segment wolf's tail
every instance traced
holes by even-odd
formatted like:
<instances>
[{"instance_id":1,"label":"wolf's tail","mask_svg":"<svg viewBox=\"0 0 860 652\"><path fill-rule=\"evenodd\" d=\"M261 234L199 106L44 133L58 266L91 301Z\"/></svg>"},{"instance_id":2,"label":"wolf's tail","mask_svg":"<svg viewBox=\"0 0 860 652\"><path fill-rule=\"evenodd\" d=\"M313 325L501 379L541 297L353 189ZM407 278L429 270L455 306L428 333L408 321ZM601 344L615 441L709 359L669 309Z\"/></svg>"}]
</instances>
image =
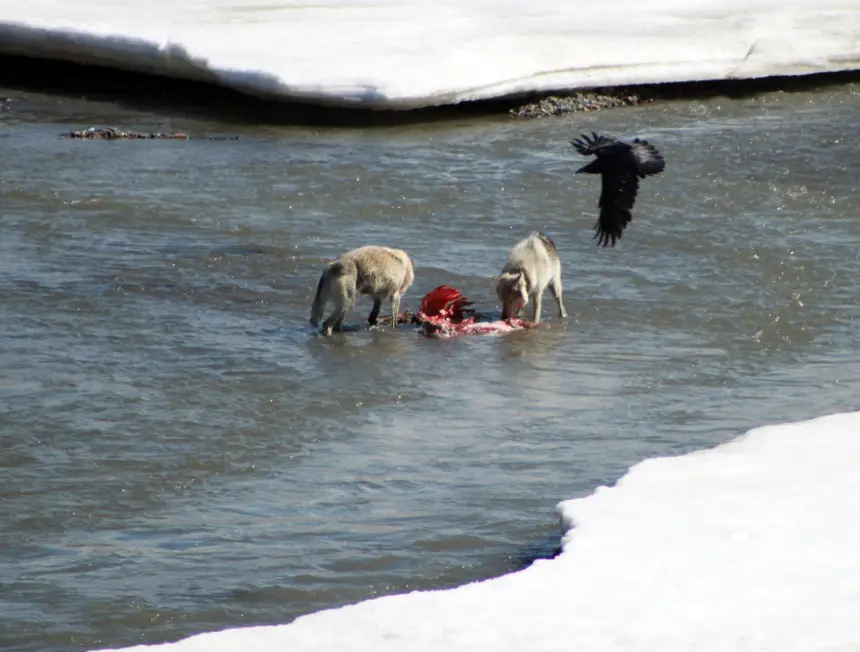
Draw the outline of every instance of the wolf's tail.
<instances>
[{"instance_id":1,"label":"wolf's tail","mask_svg":"<svg viewBox=\"0 0 860 652\"><path fill-rule=\"evenodd\" d=\"M335 271L331 265L324 270L320 276L316 292L311 310L310 322L315 328L319 325L322 319L325 305L327 301L329 293L329 286Z\"/></svg>"}]
</instances>

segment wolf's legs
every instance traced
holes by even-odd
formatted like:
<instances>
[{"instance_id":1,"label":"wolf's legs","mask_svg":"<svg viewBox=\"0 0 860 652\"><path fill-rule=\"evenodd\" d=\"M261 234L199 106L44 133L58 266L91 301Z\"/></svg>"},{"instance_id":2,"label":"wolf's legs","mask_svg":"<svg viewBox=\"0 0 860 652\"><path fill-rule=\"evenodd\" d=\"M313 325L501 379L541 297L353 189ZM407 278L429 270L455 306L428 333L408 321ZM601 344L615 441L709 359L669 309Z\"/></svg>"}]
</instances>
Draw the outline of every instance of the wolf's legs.
<instances>
[{"instance_id":1,"label":"wolf's legs","mask_svg":"<svg viewBox=\"0 0 860 652\"><path fill-rule=\"evenodd\" d=\"M533 317L532 321L536 324L540 322L541 309L542 305L542 292L536 292L533 298Z\"/></svg>"},{"instance_id":2,"label":"wolf's legs","mask_svg":"<svg viewBox=\"0 0 860 652\"><path fill-rule=\"evenodd\" d=\"M343 329L343 324L348 311L338 311L333 313L329 317L323 324L323 331L324 335L329 336L334 332L341 332Z\"/></svg>"},{"instance_id":3,"label":"wolf's legs","mask_svg":"<svg viewBox=\"0 0 860 652\"><path fill-rule=\"evenodd\" d=\"M325 336L331 336L333 330L341 330L342 324L342 318L339 314L335 312L324 321L322 327L322 331Z\"/></svg>"},{"instance_id":4,"label":"wolf's legs","mask_svg":"<svg viewBox=\"0 0 860 652\"><path fill-rule=\"evenodd\" d=\"M401 298L401 294L393 294L391 297L392 310L393 322L393 327L396 331L397 325L397 317L399 313L400 304Z\"/></svg>"},{"instance_id":5,"label":"wolf's legs","mask_svg":"<svg viewBox=\"0 0 860 652\"><path fill-rule=\"evenodd\" d=\"M369 325L375 325L377 322L379 314L381 310L382 303L382 299L374 298L373 302L373 306L368 318Z\"/></svg>"},{"instance_id":6,"label":"wolf's legs","mask_svg":"<svg viewBox=\"0 0 860 652\"><path fill-rule=\"evenodd\" d=\"M323 332L326 336L330 336L333 330L338 332L342 330L345 317L353 307L355 300L355 293L354 289L348 287L344 287L345 283L341 283L340 291L336 293L332 296L335 306L333 311L323 324Z\"/></svg>"},{"instance_id":7,"label":"wolf's legs","mask_svg":"<svg viewBox=\"0 0 860 652\"><path fill-rule=\"evenodd\" d=\"M559 316L566 319L567 315L563 302L562 294L563 292L561 280L559 276L556 276L550 284L550 290L557 303L559 311Z\"/></svg>"}]
</instances>

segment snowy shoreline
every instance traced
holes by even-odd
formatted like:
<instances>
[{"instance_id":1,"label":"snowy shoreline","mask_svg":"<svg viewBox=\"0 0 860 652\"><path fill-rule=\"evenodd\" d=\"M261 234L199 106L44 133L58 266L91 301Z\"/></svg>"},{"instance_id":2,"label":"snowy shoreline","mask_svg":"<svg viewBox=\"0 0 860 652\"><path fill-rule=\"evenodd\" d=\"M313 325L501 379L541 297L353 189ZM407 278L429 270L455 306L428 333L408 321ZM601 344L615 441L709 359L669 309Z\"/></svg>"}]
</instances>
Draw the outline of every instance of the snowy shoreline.
<instances>
[{"instance_id":1,"label":"snowy shoreline","mask_svg":"<svg viewBox=\"0 0 860 652\"><path fill-rule=\"evenodd\" d=\"M556 652L574 647L584 651L674 650L776 652L823 650L857 650L860 646L860 567L856 562L860 531L853 523L860 491L856 470L860 457L860 411L755 428L725 444L680 456L650 458L633 466L615 485L599 487L586 497L562 501L557 508L566 530L559 557L539 560L524 570L454 588L391 595L303 616L286 625L240 627L194 635L176 642L120 648L126 652L235 652L241 650L315 652L468 650L474 652Z\"/></svg>"},{"instance_id":2,"label":"snowy shoreline","mask_svg":"<svg viewBox=\"0 0 860 652\"><path fill-rule=\"evenodd\" d=\"M860 69L860 5L854 0L606 0L582 15L581 5L550 0L434 0L396 0L296 3L286 0L262 7L251 0L215 0L205 3L183 0L105 4L102 0L36 0L21 7L11 2L0 7L0 54L52 59L220 85L255 97L355 109L407 110L587 89L667 83L752 79Z\"/></svg>"},{"instance_id":3,"label":"snowy shoreline","mask_svg":"<svg viewBox=\"0 0 860 652\"><path fill-rule=\"evenodd\" d=\"M241 122L288 124L361 126L414 123L443 119L508 114L518 119L532 119L583 111L614 109L674 99L702 99L715 96L741 97L776 91L797 92L860 81L860 71L844 71L758 78L601 87L561 93L545 92L405 110L317 104L296 101L280 97L268 98L253 96L211 82L197 82L100 66L85 65L62 61L0 54L0 92L14 90L25 92L66 95L97 100L124 100L133 106L169 111L173 108Z\"/></svg>"}]
</instances>

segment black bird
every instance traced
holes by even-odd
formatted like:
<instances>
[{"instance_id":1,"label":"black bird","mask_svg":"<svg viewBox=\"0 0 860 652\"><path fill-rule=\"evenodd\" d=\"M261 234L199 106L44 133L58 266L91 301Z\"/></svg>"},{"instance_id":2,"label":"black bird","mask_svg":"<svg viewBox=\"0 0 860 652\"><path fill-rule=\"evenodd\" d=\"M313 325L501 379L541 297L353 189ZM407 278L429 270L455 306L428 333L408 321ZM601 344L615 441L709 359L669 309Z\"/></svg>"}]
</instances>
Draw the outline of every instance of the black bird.
<instances>
[{"instance_id":1,"label":"black bird","mask_svg":"<svg viewBox=\"0 0 860 652\"><path fill-rule=\"evenodd\" d=\"M597 155L595 160L580 169L576 173L600 174L602 185L599 203L599 218L594 228L598 246L614 246L632 217L631 211L638 191L639 179L662 172L665 167L665 161L658 151L645 140L634 139L631 144L619 141L614 138L592 132L591 138L583 133L580 139L575 139L570 142L581 155Z\"/></svg>"}]
</instances>

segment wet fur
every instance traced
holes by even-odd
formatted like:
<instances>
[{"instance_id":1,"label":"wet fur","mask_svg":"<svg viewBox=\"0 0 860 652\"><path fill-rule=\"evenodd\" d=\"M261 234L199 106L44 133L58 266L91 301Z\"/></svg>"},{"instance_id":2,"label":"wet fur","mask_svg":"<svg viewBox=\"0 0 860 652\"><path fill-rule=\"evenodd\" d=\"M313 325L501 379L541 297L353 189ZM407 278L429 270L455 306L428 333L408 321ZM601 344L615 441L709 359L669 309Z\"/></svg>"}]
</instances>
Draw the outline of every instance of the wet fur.
<instances>
[{"instance_id":1,"label":"wet fur","mask_svg":"<svg viewBox=\"0 0 860 652\"><path fill-rule=\"evenodd\" d=\"M502 318L506 320L513 318L531 300L533 304L533 322L539 323L540 319L542 295L545 289L549 288L557 303L560 317L567 317L562 298L561 267L559 258L554 242L543 233L535 232L514 246L510 253L509 258L497 280L497 294L502 305Z\"/></svg>"},{"instance_id":2,"label":"wet fur","mask_svg":"<svg viewBox=\"0 0 860 652\"><path fill-rule=\"evenodd\" d=\"M322 324L322 332L328 336L334 331L342 330L344 319L355 303L359 295L370 295L374 300L373 307L368 317L371 326L377 323L383 299L391 300L393 322L396 326L401 297L414 281L414 266L406 251L378 246L366 246L347 252L327 266L320 277L311 311L310 323L316 327L320 325L327 302L332 300L335 309Z\"/></svg>"}]
</instances>

